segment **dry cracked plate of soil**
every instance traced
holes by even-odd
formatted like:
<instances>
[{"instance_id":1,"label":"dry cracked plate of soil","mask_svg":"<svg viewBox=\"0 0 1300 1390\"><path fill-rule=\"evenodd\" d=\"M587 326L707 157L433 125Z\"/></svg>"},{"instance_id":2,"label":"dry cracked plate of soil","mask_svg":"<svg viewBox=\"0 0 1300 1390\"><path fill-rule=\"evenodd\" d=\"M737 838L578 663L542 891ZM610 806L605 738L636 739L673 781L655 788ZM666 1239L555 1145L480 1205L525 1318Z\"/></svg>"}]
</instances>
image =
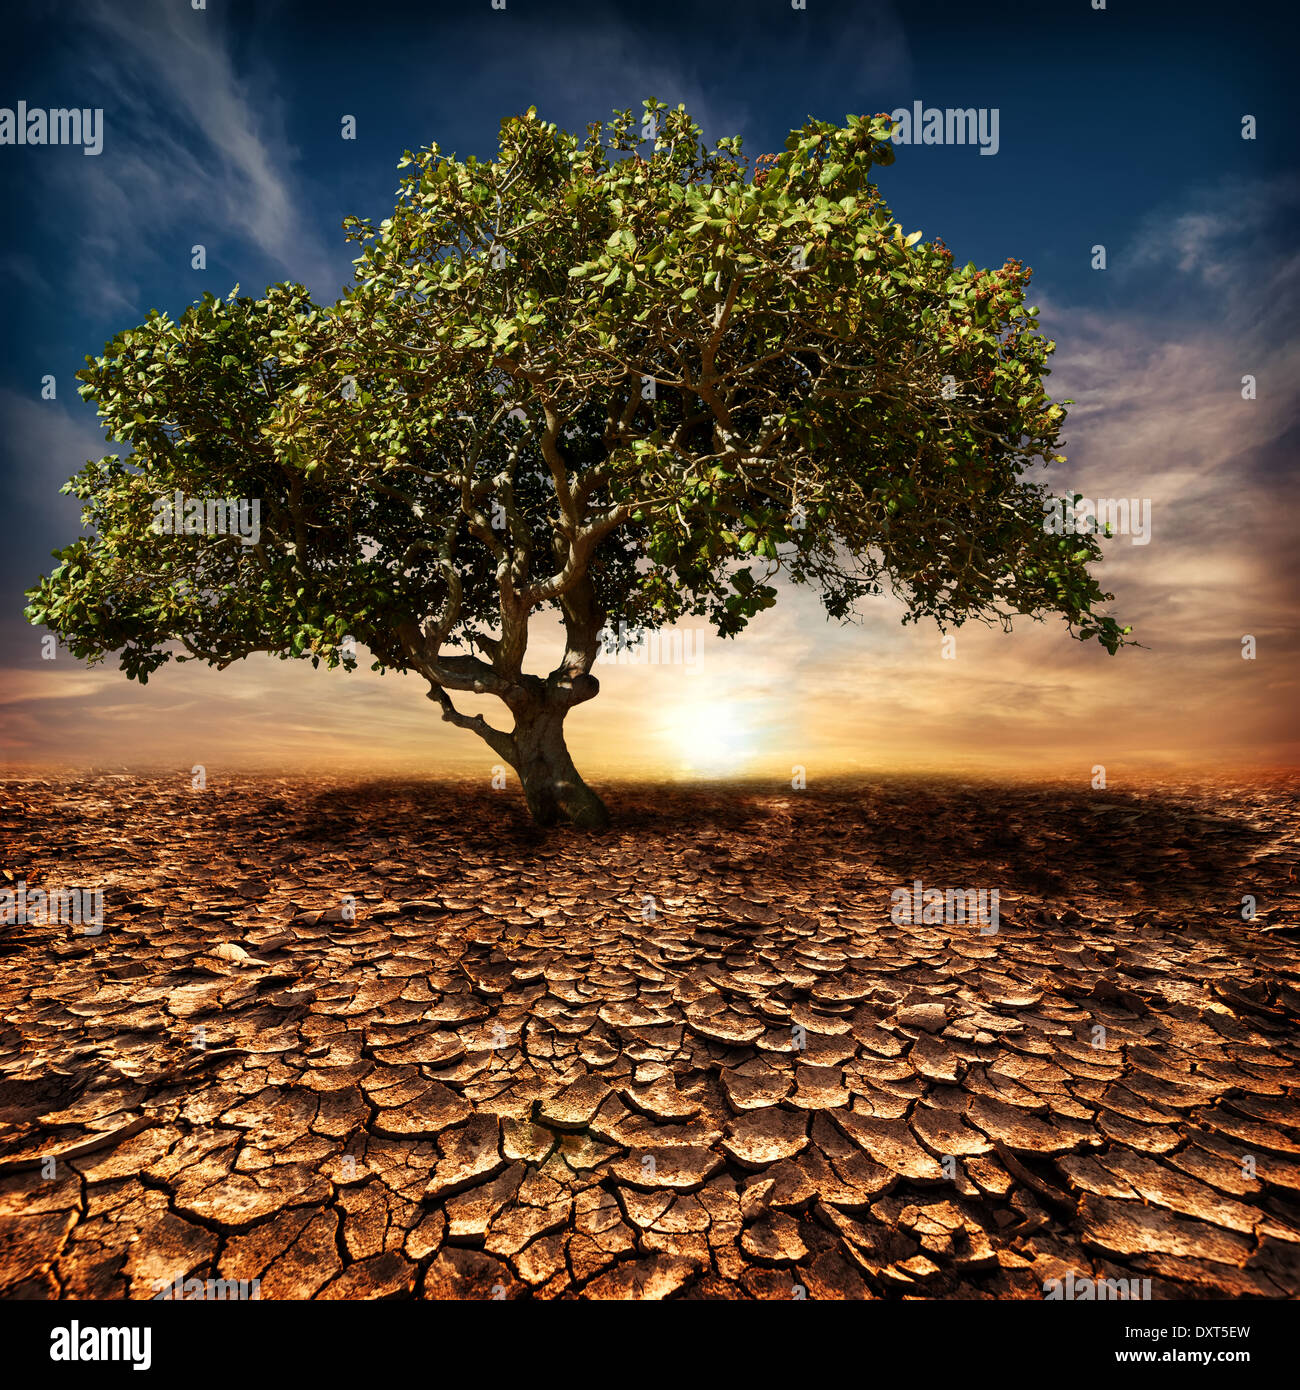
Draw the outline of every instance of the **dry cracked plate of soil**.
<instances>
[{"instance_id":1,"label":"dry cracked plate of soil","mask_svg":"<svg viewBox=\"0 0 1300 1390\"><path fill-rule=\"evenodd\" d=\"M513 796L458 784L240 777L199 793L176 780L110 774L4 783L0 859L8 885L104 887L103 933L21 919L0 929L0 1298L146 1298L175 1278L258 1279L261 1298L825 1299L1040 1298L1052 1278L1149 1279L1154 1298L1282 1298L1300 1292L1300 950L1296 779L1146 785L1134 792L880 780L799 793L750 787L620 787L608 797L617 823L607 835L534 832ZM895 921L891 894L916 882L999 891L997 931L969 923Z\"/></svg>"}]
</instances>

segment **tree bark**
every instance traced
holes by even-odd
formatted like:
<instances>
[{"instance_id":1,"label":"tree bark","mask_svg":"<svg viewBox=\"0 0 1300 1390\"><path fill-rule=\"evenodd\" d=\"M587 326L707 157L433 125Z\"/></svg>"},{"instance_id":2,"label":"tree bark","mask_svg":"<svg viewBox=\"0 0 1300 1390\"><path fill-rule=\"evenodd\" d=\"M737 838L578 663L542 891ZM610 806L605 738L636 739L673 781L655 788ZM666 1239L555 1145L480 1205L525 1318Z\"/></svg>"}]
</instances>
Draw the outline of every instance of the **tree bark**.
<instances>
[{"instance_id":1,"label":"tree bark","mask_svg":"<svg viewBox=\"0 0 1300 1390\"><path fill-rule=\"evenodd\" d=\"M609 813L598 795L589 788L578 773L565 744L563 725L569 709L596 696L600 682L589 673L600 646L600 629L606 615L597 600L590 577L582 570L556 595L566 633L564 658L545 680L521 671L527 640L527 607L502 593L502 638L475 636L474 643L491 658L490 665L474 656L442 655L439 647L455 612L431 630L413 619L399 625L398 632L420 671L430 680L429 698L441 704L443 720L476 733L519 775L529 812L538 826L549 827L563 821L583 829L602 830L610 825ZM457 710L450 693L456 689L498 696L514 716L514 728L508 732L491 724L481 715L467 715Z\"/></svg>"},{"instance_id":2,"label":"tree bark","mask_svg":"<svg viewBox=\"0 0 1300 1390\"><path fill-rule=\"evenodd\" d=\"M513 736L516 750L515 767L520 779L531 816L539 826L550 827L563 820L583 829L602 830L610 826L609 814L600 797L587 786L577 771L565 743L562 724L569 707L568 701L543 700L536 705L518 712Z\"/></svg>"}]
</instances>

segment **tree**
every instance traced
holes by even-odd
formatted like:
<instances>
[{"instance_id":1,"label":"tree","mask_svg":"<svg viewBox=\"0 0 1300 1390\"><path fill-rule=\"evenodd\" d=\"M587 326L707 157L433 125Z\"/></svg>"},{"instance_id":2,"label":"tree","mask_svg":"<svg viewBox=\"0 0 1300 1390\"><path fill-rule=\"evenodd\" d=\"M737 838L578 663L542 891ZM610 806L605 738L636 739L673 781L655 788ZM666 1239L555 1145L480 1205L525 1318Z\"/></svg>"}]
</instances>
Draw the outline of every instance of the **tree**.
<instances>
[{"instance_id":1,"label":"tree","mask_svg":"<svg viewBox=\"0 0 1300 1390\"><path fill-rule=\"evenodd\" d=\"M83 498L90 535L55 553L59 565L30 592L29 620L53 628L82 660L118 651L123 672L141 681L171 656L225 666L256 651L353 667L349 636L366 645L377 668L419 673L451 723L476 731L518 774L533 818L602 827L607 811L574 769L562 734L567 711L598 693L592 670L608 620L647 630L695 614L729 637L776 600L775 576L818 587L829 616L844 619L886 584L906 602L906 622L929 616L941 626L1054 614L1113 653L1125 640L1087 566L1102 554L1093 536L1050 534L1043 523L1046 484L1026 475L1055 460L1064 411L1043 389L1052 349L1023 300L1030 272L1013 259L998 270L954 268L950 251L897 224L869 175L893 159L888 116L808 123L752 169L737 137L707 147L686 111L647 101L640 127L629 110L580 139L528 114L504 121L495 161L408 152L396 211L377 225L354 217L344 225L361 250L353 283L334 307L317 308L299 285L276 285L262 298L207 296L174 320L155 310L79 373L110 435L133 449L89 464L63 489ZM187 498L258 498L264 520L255 544L230 535L156 535L156 499L178 490ZM561 663L545 678L523 671L531 617L557 611L567 639ZM508 731L456 707L458 692L498 696L513 719Z\"/></svg>"}]
</instances>

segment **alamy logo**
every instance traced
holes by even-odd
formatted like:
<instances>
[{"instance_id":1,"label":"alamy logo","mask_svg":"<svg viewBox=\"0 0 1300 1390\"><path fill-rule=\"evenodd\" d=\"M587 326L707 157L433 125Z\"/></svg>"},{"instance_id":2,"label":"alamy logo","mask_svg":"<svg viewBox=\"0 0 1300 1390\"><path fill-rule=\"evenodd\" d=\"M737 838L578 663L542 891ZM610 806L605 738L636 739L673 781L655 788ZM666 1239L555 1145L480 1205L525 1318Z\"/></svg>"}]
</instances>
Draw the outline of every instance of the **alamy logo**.
<instances>
[{"instance_id":1,"label":"alamy logo","mask_svg":"<svg viewBox=\"0 0 1300 1390\"><path fill-rule=\"evenodd\" d=\"M260 538L260 499L228 499L187 497L179 489L172 494L155 499L151 506L155 514L150 529L154 534L183 535L237 535L244 545L256 545Z\"/></svg>"},{"instance_id":2,"label":"alamy logo","mask_svg":"<svg viewBox=\"0 0 1300 1390\"><path fill-rule=\"evenodd\" d=\"M58 108L54 109L28 108L26 101L18 101L16 108L0 107L0 145L83 145L83 155L98 156L103 148L103 108Z\"/></svg>"},{"instance_id":3,"label":"alamy logo","mask_svg":"<svg viewBox=\"0 0 1300 1390\"><path fill-rule=\"evenodd\" d=\"M86 926L85 935L97 935L102 932L103 916L103 891L71 888L43 889L29 889L25 880L18 880L14 887L0 890L0 925L23 923L34 925L58 924Z\"/></svg>"},{"instance_id":4,"label":"alamy logo","mask_svg":"<svg viewBox=\"0 0 1300 1390\"><path fill-rule=\"evenodd\" d=\"M1094 1280L1086 1277L1076 1278L1074 1271L1068 1271L1065 1279L1050 1279L1044 1282L1044 1299L1050 1301L1057 1300L1076 1301L1149 1300L1151 1296L1151 1279L1119 1278Z\"/></svg>"},{"instance_id":5,"label":"alamy logo","mask_svg":"<svg viewBox=\"0 0 1300 1390\"><path fill-rule=\"evenodd\" d=\"M891 892L891 921L895 924L979 924L983 935L995 934L998 930L1000 917L1000 889L926 889L918 878L910 888L898 888Z\"/></svg>"},{"instance_id":6,"label":"alamy logo","mask_svg":"<svg viewBox=\"0 0 1300 1390\"><path fill-rule=\"evenodd\" d=\"M598 657L607 659L618 665L681 665L692 671L697 670L700 653L699 635L695 629L677 630L662 632L640 628L630 628L621 620L616 629L610 626L603 627L597 634L599 644Z\"/></svg>"},{"instance_id":7,"label":"alamy logo","mask_svg":"<svg viewBox=\"0 0 1300 1390\"><path fill-rule=\"evenodd\" d=\"M196 1301L200 1300L231 1301L260 1300L260 1279L242 1280L185 1278L178 1276L171 1280L153 1280L154 1300L171 1301Z\"/></svg>"},{"instance_id":8,"label":"alamy logo","mask_svg":"<svg viewBox=\"0 0 1300 1390\"><path fill-rule=\"evenodd\" d=\"M1084 534L1129 535L1133 545L1146 545L1151 537L1151 499L1093 499L1077 496L1072 498L1043 498L1044 530L1047 534L1062 535Z\"/></svg>"},{"instance_id":9,"label":"alamy logo","mask_svg":"<svg viewBox=\"0 0 1300 1390\"><path fill-rule=\"evenodd\" d=\"M151 1328L83 1327L75 1319L68 1327L56 1327L51 1330L50 1360L59 1361L132 1361L134 1370L147 1370L151 1365Z\"/></svg>"},{"instance_id":10,"label":"alamy logo","mask_svg":"<svg viewBox=\"0 0 1300 1390\"><path fill-rule=\"evenodd\" d=\"M995 155L1000 147L1000 108L926 108L920 100L914 102L912 108L898 107L889 114L894 124L890 137L895 144L953 145L978 144L982 156Z\"/></svg>"}]
</instances>

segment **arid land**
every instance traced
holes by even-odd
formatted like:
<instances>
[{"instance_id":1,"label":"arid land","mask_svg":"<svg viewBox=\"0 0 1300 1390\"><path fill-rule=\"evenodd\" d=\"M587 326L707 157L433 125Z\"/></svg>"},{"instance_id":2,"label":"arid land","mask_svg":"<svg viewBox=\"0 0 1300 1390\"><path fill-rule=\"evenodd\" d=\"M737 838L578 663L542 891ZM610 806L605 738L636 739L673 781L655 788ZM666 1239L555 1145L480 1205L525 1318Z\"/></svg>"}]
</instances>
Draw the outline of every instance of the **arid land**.
<instances>
[{"instance_id":1,"label":"arid land","mask_svg":"<svg viewBox=\"0 0 1300 1390\"><path fill-rule=\"evenodd\" d=\"M175 1278L258 1280L261 1298L900 1298L1042 1298L1051 1279L1149 1280L1153 1298L1282 1297L1300 1294L1300 778L1278 776L1110 789L875 779L801 791L758 786L604 788L616 826L602 836L532 829L518 793L462 784L236 776L192 791L188 776L15 779L0 784L0 887L103 887L103 932L35 919L0 926L0 1298L147 1298ZM999 890L997 931L973 923L892 921L891 893L924 887Z\"/></svg>"}]
</instances>

